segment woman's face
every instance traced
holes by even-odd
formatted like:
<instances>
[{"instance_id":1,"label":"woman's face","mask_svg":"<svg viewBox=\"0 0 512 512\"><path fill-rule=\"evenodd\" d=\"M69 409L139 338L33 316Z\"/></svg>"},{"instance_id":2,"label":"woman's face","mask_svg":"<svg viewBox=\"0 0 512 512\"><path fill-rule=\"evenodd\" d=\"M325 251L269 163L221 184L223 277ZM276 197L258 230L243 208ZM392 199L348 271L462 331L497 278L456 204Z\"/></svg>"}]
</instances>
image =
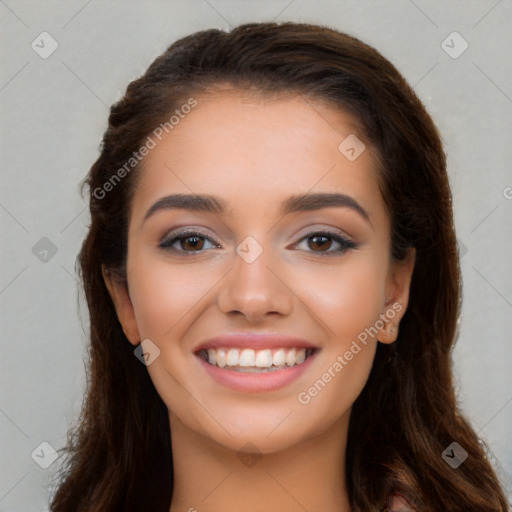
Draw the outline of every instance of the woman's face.
<instances>
[{"instance_id":1,"label":"woman's face","mask_svg":"<svg viewBox=\"0 0 512 512\"><path fill-rule=\"evenodd\" d=\"M150 150L133 201L129 228L127 270L129 295L123 285L108 283L127 338L150 354L147 369L170 414L172 422L237 451L249 443L263 453L281 450L347 424L352 404L366 384L378 340L391 341L396 337L385 328L396 327L406 308L412 264L393 263L390 259L390 222L377 184L375 160L350 116L329 106L296 96L264 98L233 90L196 97L198 105Z\"/></svg>"}]
</instances>

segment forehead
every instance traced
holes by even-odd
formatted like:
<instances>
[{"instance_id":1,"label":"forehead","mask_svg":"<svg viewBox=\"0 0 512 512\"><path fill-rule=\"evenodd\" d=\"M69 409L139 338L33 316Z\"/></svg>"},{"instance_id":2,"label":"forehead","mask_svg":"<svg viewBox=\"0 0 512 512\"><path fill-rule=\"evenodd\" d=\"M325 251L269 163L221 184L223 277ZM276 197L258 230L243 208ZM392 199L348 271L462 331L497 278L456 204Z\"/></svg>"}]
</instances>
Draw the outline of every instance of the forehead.
<instances>
[{"instance_id":1,"label":"forehead","mask_svg":"<svg viewBox=\"0 0 512 512\"><path fill-rule=\"evenodd\" d=\"M357 122L351 115L326 103L296 94L264 95L235 90L225 90L196 96L197 105L166 133L145 158L133 205L133 215L143 215L142 206L146 207L167 193L207 193L225 198L229 204L260 210L265 202L298 193L335 191L355 196L367 204L370 212L382 203L376 177L376 159ZM349 160L340 148L340 144L354 136L365 145L365 150L354 160Z\"/></svg>"}]
</instances>

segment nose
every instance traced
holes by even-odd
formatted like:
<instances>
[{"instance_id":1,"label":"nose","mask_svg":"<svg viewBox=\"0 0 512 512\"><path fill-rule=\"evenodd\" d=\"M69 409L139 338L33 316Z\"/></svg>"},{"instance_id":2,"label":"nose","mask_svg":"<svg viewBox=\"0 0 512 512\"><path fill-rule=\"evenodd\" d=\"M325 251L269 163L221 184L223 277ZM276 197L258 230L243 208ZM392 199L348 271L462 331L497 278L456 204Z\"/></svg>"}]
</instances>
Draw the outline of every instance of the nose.
<instances>
[{"instance_id":1,"label":"nose","mask_svg":"<svg viewBox=\"0 0 512 512\"><path fill-rule=\"evenodd\" d=\"M264 321L267 317L276 315L285 316L292 312L294 303L294 294L287 281L282 271L282 266L278 264L270 251L265 250L253 261L245 260L236 253L234 266L227 276L223 284L219 290L217 302L219 308L223 313L231 315L242 315L248 322L257 323Z\"/></svg>"}]
</instances>

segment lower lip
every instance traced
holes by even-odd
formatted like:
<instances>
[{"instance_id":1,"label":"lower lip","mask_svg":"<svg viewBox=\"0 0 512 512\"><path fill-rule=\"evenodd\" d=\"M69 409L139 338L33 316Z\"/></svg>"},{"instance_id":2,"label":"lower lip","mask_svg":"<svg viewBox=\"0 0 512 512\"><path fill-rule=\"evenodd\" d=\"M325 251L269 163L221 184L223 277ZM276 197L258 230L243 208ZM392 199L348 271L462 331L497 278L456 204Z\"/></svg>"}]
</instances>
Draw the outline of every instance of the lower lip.
<instances>
[{"instance_id":1,"label":"lower lip","mask_svg":"<svg viewBox=\"0 0 512 512\"><path fill-rule=\"evenodd\" d=\"M316 352L311 355L301 364L289 368L261 373L243 373L212 365L199 356L196 356L199 360L203 367L211 376L217 382L229 388L244 392L250 392L254 393L277 390L286 386L298 379L303 372L307 370L316 354Z\"/></svg>"}]
</instances>

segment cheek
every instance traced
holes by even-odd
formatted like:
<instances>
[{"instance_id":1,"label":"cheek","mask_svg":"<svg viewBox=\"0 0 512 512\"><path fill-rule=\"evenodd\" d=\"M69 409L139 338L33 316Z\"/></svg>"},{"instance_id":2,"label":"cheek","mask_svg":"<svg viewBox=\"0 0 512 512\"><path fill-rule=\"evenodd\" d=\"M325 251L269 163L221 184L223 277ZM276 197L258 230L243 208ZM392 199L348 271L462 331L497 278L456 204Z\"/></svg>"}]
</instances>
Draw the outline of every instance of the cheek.
<instances>
[{"instance_id":1,"label":"cheek","mask_svg":"<svg viewBox=\"0 0 512 512\"><path fill-rule=\"evenodd\" d=\"M172 265L161 259L142 258L132 258L130 278L130 294L138 327L142 337L164 341L170 337L175 338L177 333L182 331L182 327L187 325L189 319L200 314L208 296L208 291L212 290L218 280L217 274L203 265L194 265L188 264ZM151 264L138 264L142 260L151 261Z\"/></svg>"},{"instance_id":2,"label":"cheek","mask_svg":"<svg viewBox=\"0 0 512 512\"><path fill-rule=\"evenodd\" d=\"M318 370L309 384L298 397L298 402L304 407L305 419L309 414L316 418L333 418L348 410L365 385L372 366L377 344L375 327L381 312L384 294L384 276L381 269L375 266L361 266L351 266L350 271L330 272L325 276L317 275L315 291L310 291L307 305L322 323L327 332L328 340L325 349L318 354L319 359Z\"/></svg>"},{"instance_id":3,"label":"cheek","mask_svg":"<svg viewBox=\"0 0 512 512\"><path fill-rule=\"evenodd\" d=\"M348 412L366 384L373 362L377 345L376 335L385 292L386 268L382 263L384 257L371 250L346 259L337 266L327 266L308 272L306 267L301 268L291 279L295 282L294 291L324 330L327 338L325 348L319 353L315 372L297 395L296 417L299 423L309 424L312 432L318 432Z\"/></svg>"},{"instance_id":4,"label":"cheek","mask_svg":"<svg viewBox=\"0 0 512 512\"><path fill-rule=\"evenodd\" d=\"M294 290L307 307L314 313L321 322L328 338L342 349L344 344L349 340L355 339L360 332L374 324L380 313L385 299L386 267L381 263L382 259L368 251L366 254L355 254L338 265L329 265L307 273L307 268L298 269L293 281L295 282Z\"/></svg>"},{"instance_id":5,"label":"cheek","mask_svg":"<svg viewBox=\"0 0 512 512\"><path fill-rule=\"evenodd\" d=\"M204 417L205 412L196 401L190 399L190 393L199 395L190 379L190 366L195 364L194 357L185 343L187 331L196 318L200 317L209 299L208 291L212 289L218 280L217 274L211 269L207 269L200 265L182 264L171 264L164 259L148 256L143 251L129 259L130 293L137 323L142 339L150 339L160 350L158 357L147 369L155 388L169 410L177 414L184 423L194 429L203 424L208 425L208 418Z\"/></svg>"}]
</instances>

